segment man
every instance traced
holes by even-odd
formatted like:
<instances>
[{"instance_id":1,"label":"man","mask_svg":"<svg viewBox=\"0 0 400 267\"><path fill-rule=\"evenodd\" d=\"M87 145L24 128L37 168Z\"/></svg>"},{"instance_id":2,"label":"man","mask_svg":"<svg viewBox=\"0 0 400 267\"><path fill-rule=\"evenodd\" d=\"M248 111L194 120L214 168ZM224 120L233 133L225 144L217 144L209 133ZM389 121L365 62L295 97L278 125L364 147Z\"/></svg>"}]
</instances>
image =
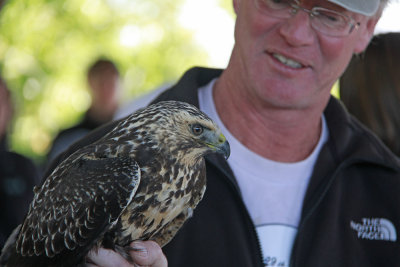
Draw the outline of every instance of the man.
<instances>
[{"instance_id":1,"label":"man","mask_svg":"<svg viewBox=\"0 0 400 267\"><path fill-rule=\"evenodd\" d=\"M233 0L234 8L237 15L235 30L235 44L228 67L224 71L196 68L188 71L176 85L159 96L155 101L171 99L184 101L197 105L225 128L226 135L231 144L232 153L228 163L217 157L207 158L207 190L194 215L163 250L171 266L400 266L400 241L397 237L400 226L400 212L397 205L400 201L400 162L378 139L350 116L338 101L330 96L330 89L346 67L353 54L361 53L368 44L386 1L376 0L305 0L300 2L280 0ZM155 267L166 266L166 261L159 247L146 248L152 242L141 242L132 245L145 256L153 257ZM99 266L113 266L108 260L111 254L117 262L123 259L109 250L100 250L99 254L93 253L88 257ZM70 152L78 147L93 142L115 125L111 123L70 148Z\"/></svg>"},{"instance_id":2,"label":"man","mask_svg":"<svg viewBox=\"0 0 400 267\"><path fill-rule=\"evenodd\" d=\"M95 61L89 68L87 74L87 79L91 95L91 106L80 123L70 128L64 130L59 133L55 139L48 155L48 161L50 162L60 153L66 149L70 145L101 125L112 120L115 113L118 107L119 103L120 86L119 85L119 72L114 63L110 60L101 58Z\"/></svg>"},{"instance_id":3,"label":"man","mask_svg":"<svg viewBox=\"0 0 400 267\"><path fill-rule=\"evenodd\" d=\"M23 221L33 197L33 187L39 183L39 173L36 167L32 161L24 156L9 150L7 138L7 132L11 124L13 112L13 105L10 92L5 81L0 76L0 248L3 247L8 237L12 232L15 227Z\"/></svg>"}]
</instances>

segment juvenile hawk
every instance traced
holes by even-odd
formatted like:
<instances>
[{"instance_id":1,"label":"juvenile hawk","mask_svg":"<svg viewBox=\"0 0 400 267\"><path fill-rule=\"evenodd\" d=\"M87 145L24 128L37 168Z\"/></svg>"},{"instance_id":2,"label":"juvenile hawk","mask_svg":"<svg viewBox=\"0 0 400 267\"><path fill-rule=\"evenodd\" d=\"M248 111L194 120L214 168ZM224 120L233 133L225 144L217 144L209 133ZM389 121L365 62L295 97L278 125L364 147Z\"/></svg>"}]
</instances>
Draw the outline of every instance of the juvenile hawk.
<instances>
[{"instance_id":1,"label":"juvenile hawk","mask_svg":"<svg viewBox=\"0 0 400 267\"><path fill-rule=\"evenodd\" d=\"M35 189L35 195L23 224L16 232L14 240L10 237L7 248L3 249L2 262L6 266L74 266L84 263L86 254L93 248L101 246L114 249L130 260L126 250L132 240L155 240L161 247L169 242L192 212L204 194L206 183L204 156L209 153L222 153L225 157L229 157L229 145L216 124L203 113L193 106L182 102L166 101L139 110L120 122L113 130L96 142L78 150L61 163L46 179L40 188Z\"/></svg>"}]
</instances>

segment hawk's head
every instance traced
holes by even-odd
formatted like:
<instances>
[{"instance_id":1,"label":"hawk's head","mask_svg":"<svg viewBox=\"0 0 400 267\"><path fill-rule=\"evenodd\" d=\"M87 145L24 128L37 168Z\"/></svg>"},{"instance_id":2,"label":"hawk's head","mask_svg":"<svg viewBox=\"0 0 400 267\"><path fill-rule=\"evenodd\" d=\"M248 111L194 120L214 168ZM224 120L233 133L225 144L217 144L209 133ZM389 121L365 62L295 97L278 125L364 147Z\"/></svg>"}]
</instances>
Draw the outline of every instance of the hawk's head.
<instances>
[{"instance_id":1,"label":"hawk's head","mask_svg":"<svg viewBox=\"0 0 400 267\"><path fill-rule=\"evenodd\" d=\"M213 122L208 116L192 105L183 102L173 101L164 101L149 106L131 115L128 119L131 123L125 127L131 128L130 125L135 125L135 130L136 134L145 135L150 139L149 142L155 142L162 150L177 153L184 153L185 157L198 158L210 153L215 152L223 154L226 159L230 153L230 149L229 144L216 123Z\"/></svg>"}]
</instances>

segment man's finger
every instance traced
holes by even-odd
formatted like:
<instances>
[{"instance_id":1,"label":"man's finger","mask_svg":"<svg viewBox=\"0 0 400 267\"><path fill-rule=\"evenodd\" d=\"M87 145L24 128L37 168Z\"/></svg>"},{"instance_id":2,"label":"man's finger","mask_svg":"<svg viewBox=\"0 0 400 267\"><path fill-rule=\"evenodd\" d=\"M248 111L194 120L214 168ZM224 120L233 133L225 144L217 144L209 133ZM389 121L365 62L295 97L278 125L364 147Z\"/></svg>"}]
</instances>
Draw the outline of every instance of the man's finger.
<instances>
[{"instance_id":1,"label":"man's finger","mask_svg":"<svg viewBox=\"0 0 400 267\"><path fill-rule=\"evenodd\" d=\"M101 248L100 247L97 251L92 249L88 254L87 256L89 263L85 266L102 266L106 267L110 266L130 267L131 265L119 254L112 250Z\"/></svg>"},{"instance_id":2,"label":"man's finger","mask_svg":"<svg viewBox=\"0 0 400 267\"><path fill-rule=\"evenodd\" d=\"M156 242L150 241L143 242L139 241L136 241L131 243L132 250L131 250L130 254L132 258L135 263L141 266L162 267L167 267L168 265L167 260L160 247Z\"/></svg>"}]
</instances>

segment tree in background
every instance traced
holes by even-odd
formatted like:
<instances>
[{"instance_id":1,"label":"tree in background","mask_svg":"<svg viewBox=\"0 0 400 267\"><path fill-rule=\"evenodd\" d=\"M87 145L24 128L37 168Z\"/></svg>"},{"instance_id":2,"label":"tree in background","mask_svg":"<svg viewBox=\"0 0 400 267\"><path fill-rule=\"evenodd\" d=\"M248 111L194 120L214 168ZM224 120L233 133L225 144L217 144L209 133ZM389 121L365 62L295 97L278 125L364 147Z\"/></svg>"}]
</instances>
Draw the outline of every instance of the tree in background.
<instances>
[{"instance_id":1,"label":"tree in background","mask_svg":"<svg viewBox=\"0 0 400 267\"><path fill-rule=\"evenodd\" d=\"M11 148L38 161L42 160L48 149L52 140L59 130L76 123L90 105L91 101L86 82L86 70L89 64L97 58L102 56L112 59L117 65L121 73L124 92L122 98L127 100L166 83L174 81L185 70L194 65L209 65L209 58L205 49L196 42L193 32L183 27L179 20L182 6L186 0L22 0L8 0L4 6L0 18L0 67L2 76L6 79L13 94L16 107L16 113L11 135ZM220 4L226 7L231 5L224 0ZM207 21L207 14L203 14L203 19Z\"/></svg>"}]
</instances>

